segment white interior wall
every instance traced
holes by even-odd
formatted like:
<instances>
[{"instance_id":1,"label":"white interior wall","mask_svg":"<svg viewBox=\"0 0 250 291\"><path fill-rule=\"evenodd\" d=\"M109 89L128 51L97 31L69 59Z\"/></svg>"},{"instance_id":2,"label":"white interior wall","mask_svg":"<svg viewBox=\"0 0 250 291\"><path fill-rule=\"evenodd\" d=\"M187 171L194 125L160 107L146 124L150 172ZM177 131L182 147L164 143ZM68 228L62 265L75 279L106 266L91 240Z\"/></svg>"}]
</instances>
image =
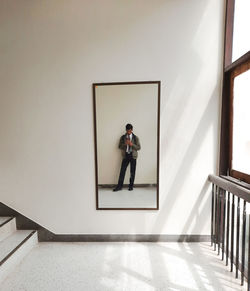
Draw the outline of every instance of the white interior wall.
<instances>
[{"instance_id":1,"label":"white interior wall","mask_svg":"<svg viewBox=\"0 0 250 291\"><path fill-rule=\"evenodd\" d=\"M130 122L133 126L133 132L139 139L142 148L138 152L135 180L135 184L157 184L157 137L158 105L158 84L132 84L126 85L96 86L96 121L97 143L98 179L98 184L117 184L121 165L122 157L121 151L118 147L121 135L126 134L125 125ZM124 181L125 185L129 183L130 171L128 167Z\"/></svg>"},{"instance_id":2,"label":"white interior wall","mask_svg":"<svg viewBox=\"0 0 250 291\"><path fill-rule=\"evenodd\" d=\"M128 1L116 0L98 1L62 0L44 1L2 0L0 6L1 65L0 70L1 93L0 102L0 200L56 233L118 233L209 234L210 208L210 186L207 180L208 173L215 173L217 168L218 137L221 82L224 10L224 0L138 0ZM142 80L162 80L161 101L160 202L160 211L96 211L95 206L95 184L92 83L101 82L136 81Z\"/></svg>"}]
</instances>

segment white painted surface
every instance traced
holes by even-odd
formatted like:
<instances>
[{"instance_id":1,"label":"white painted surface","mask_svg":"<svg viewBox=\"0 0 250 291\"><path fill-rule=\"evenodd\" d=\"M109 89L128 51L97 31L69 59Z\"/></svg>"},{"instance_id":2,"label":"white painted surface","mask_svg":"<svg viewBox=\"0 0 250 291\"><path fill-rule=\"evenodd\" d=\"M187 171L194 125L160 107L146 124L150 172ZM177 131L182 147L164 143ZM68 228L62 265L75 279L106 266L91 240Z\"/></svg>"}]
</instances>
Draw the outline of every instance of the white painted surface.
<instances>
[{"instance_id":1,"label":"white painted surface","mask_svg":"<svg viewBox=\"0 0 250 291\"><path fill-rule=\"evenodd\" d=\"M105 1L53 0L23 1L17 0L9 1L0 1L0 19L1 51L0 82L1 89L0 104L0 200L55 233L123 234L210 234L210 186L207 180L208 173L216 173L218 148L223 34L224 0L197 1L141 0L130 1L112 0ZM161 105L160 197L160 211L95 211L95 186L92 82L133 81L139 80L162 80Z\"/></svg>"},{"instance_id":2,"label":"white painted surface","mask_svg":"<svg viewBox=\"0 0 250 291\"><path fill-rule=\"evenodd\" d=\"M4 225L0 227L0 242L2 241L14 232L16 231L16 219L14 218L8 222L4 224ZM10 217L1 217L0 220L0 224L10 219Z\"/></svg>"},{"instance_id":3,"label":"white painted surface","mask_svg":"<svg viewBox=\"0 0 250 291\"><path fill-rule=\"evenodd\" d=\"M52 291L57 290L64 291L73 290L128 291L183 290L232 291L247 290L247 283L241 288L239 279L235 279L235 273L230 271L212 249L208 243L40 243L37 247L32 250L10 276L2 284L2 290L7 291L15 290L38 291Z\"/></svg>"},{"instance_id":4,"label":"white painted surface","mask_svg":"<svg viewBox=\"0 0 250 291\"><path fill-rule=\"evenodd\" d=\"M0 267L0 284L8 275L12 276L12 272L15 268L29 252L35 246L39 243L38 242L37 232L35 232L29 239L25 241L25 243L16 250ZM15 248L23 239L31 233L31 231L18 230L17 232L6 239L6 240L0 243L1 254L1 260L3 257L3 250L4 248L6 254L8 249L8 252ZM5 290L3 289L2 288L2 284L1 286L1 290ZM6 244L4 245L1 244Z\"/></svg>"}]
</instances>

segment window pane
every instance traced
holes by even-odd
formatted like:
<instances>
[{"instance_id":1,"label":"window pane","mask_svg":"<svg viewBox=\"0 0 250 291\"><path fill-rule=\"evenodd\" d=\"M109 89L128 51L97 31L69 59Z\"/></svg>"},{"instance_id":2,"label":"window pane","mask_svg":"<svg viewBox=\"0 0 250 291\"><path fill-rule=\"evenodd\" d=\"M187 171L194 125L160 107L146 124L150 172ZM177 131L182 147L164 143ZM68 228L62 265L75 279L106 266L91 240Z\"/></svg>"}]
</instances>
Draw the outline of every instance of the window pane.
<instances>
[{"instance_id":1,"label":"window pane","mask_svg":"<svg viewBox=\"0 0 250 291\"><path fill-rule=\"evenodd\" d=\"M243 55L250 50L250 16L249 18L250 12L250 1L248 0L236 0L235 3L234 23L233 40L233 52L232 61L234 61Z\"/></svg>"},{"instance_id":2,"label":"window pane","mask_svg":"<svg viewBox=\"0 0 250 291\"><path fill-rule=\"evenodd\" d=\"M250 70L249 70L234 78L234 91L233 114L233 146L232 169L248 174L250 174Z\"/></svg>"}]
</instances>

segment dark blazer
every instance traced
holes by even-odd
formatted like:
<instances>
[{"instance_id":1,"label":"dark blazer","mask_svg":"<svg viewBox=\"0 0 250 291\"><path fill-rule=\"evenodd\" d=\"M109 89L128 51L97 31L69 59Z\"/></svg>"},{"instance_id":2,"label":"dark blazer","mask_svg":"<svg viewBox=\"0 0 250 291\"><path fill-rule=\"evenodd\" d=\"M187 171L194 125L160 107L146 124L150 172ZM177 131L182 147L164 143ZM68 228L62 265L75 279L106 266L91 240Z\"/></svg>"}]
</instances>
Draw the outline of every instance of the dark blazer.
<instances>
[{"instance_id":1,"label":"dark blazer","mask_svg":"<svg viewBox=\"0 0 250 291\"><path fill-rule=\"evenodd\" d=\"M140 142L138 137L132 133L132 144L133 142L132 149L132 156L135 160L138 156L138 155L137 151L141 149L141 147ZM120 148L122 152L122 156L125 157L126 153L127 146L126 143L126 138L127 134L121 136L119 144L119 150Z\"/></svg>"}]
</instances>

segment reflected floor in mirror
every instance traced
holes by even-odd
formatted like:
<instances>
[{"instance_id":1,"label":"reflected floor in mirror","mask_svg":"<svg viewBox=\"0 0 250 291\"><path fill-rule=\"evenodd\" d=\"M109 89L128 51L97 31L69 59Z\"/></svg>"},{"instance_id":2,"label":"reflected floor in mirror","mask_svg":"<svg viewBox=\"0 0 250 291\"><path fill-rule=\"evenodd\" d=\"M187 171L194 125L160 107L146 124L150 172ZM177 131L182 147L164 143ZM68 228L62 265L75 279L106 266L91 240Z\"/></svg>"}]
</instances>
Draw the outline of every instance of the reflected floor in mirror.
<instances>
[{"instance_id":1,"label":"reflected floor in mirror","mask_svg":"<svg viewBox=\"0 0 250 291\"><path fill-rule=\"evenodd\" d=\"M142 187L134 188L133 191L128 191L128 187L124 187L121 191L113 192L113 188L99 188L98 194L99 208L157 208L157 201L156 197L157 189L156 187Z\"/></svg>"}]
</instances>

